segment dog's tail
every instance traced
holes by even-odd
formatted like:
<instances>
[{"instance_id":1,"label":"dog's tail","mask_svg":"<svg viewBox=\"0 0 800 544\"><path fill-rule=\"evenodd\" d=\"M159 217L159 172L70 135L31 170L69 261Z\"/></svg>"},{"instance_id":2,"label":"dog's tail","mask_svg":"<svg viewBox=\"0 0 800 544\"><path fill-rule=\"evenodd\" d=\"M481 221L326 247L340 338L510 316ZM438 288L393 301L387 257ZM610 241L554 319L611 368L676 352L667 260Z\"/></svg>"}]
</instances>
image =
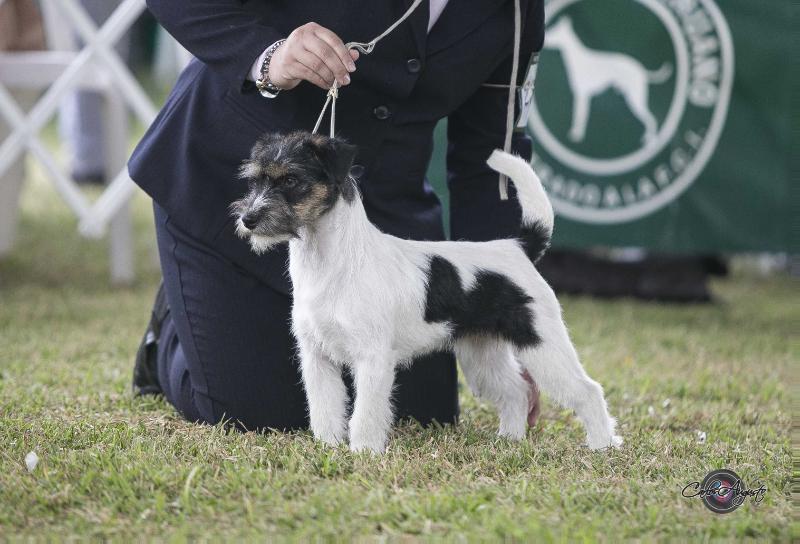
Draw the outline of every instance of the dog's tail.
<instances>
[{"instance_id":1,"label":"dog's tail","mask_svg":"<svg viewBox=\"0 0 800 544\"><path fill-rule=\"evenodd\" d=\"M654 71L647 71L647 76L649 83L654 84L661 84L667 81L671 77L673 72L672 65L666 61L658 70Z\"/></svg>"},{"instance_id":2,"label":"dog's tail","mask_svg":"<svg viewBox=\"0 0 800 544\"><path fill-rule=\"evenodd\" d=\"M554 217L553 208L540 180L529 163L525 160L517 156L509 154L497 149L486 162L494 170L505 175L513 181L522 210L521 240L526 253L532 262L536 263L541 257L549 246L553 231Z\"/></svg>"}]
</instances>

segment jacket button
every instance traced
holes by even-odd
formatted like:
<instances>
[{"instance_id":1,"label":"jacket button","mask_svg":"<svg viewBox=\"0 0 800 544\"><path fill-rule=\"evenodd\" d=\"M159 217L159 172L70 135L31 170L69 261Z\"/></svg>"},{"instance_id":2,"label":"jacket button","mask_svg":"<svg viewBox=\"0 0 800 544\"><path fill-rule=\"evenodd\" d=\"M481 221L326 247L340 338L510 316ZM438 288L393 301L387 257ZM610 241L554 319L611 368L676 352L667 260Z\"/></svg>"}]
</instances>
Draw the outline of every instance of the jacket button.
<instances>
[{"instance_id":1,"label":"jacket button","mask_svg":"<svg viewBox=\"0 0 800 544\"><path fill-rule=\"evenodd\" d=\"M407 69L409 73L414 74L419 73L422 67L422 64L419 58L412 58L407 61Z\"/></svg>"},{"instance_id":2,"label":"jacket button","mask_svg":"<svg viewBox=\"0 0 800 544\"><path fill-rule=\"evenodd\" d=\"M355 164L351 166L349 172L350 176L357 180L361 178L364 174L365 170L364 166L359 164Z\"/></svg>"},{"instance_id":3,"label":"jacket button","mask_svg":"<svg viewBox=\"0 0 800 544\"><path fill-rule=\"evenodd\" d=\"M380 120L385 120L389 118L391 114L390 110L387 106L381 105L374 108L373 112L376 118Z\"/></svg>"}]
</instances>

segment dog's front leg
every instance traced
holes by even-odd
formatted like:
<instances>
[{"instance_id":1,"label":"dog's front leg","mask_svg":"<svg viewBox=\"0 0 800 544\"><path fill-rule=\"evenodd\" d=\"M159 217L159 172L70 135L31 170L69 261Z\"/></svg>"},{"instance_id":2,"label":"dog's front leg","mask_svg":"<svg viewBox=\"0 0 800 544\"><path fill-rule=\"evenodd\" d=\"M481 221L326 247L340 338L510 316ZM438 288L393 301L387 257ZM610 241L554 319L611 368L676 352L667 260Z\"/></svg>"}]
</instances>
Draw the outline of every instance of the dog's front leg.
<instances>
[{"instance_id":1,"label":"dog's front leg","mask_svg":"<svg viewBox=\"0 0 800 544\"><path fill-rule=\"evenodd\" d=\"M346 388L342 378L342 368L334 363L309 342L298 338L299 347L301 358L301 370L309 408L310 426L315 438L334 446L343 442L347 436L347 423L346 416L347 394Z\"/></svg>"},{"instance_id":2,"label":"dog's front leg","mask_svg":"<svg viewBox=\"0 0 800 544\"><path fill-rule=\"evenodd\" d=\"M355 451L368 451L379 453L384 451L393 421L393 414L391 402L391 396L395 373L395 367L394 362L387 359L378 358L373 360L357 362L354 366L355 401L353 413L350 423L350 450Z\"/></svg>"}]
</instances>

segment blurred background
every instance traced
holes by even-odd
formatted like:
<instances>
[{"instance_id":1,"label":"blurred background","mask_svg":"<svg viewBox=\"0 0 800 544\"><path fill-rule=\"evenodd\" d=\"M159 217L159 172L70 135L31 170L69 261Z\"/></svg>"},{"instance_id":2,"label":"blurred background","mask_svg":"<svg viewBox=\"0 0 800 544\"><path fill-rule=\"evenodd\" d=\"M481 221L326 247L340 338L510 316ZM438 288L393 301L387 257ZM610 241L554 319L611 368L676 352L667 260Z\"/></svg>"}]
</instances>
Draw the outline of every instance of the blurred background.
<instances>
[{"instance_id":1,"label":"blurred background","mask_svg":"<svg viewBox=\"0 0 800 544\"><path fill-rule=\"evenodd\" d=\"M553 249L542 263L542 271L558 291L608 297L632 297L663 301L706 302L713 299L707 279L730 274L731 266L760 275L797 274L796 195L791 178L791 146L798 119L790 97L797 70L786 70L782 58L792 35L789 3L772 2L769 9L741 0L729 0L721 9L712 2L689 3L667 11L659 2L621 0L569 2L547 2L548 40L539 60L536 96L525 128L534 140L534 165L547 187L559 216ZM124 165L131 148L155 114L180 70L191 57L159 27L139 0L1 0L0 13L0 258L12 263L38 250L25 240L57 222L54 242L61 247L79 233L81 253L72 255L67 275L105 266L110 284L125 285L158 272L145 198L128 180ZM437 130L436 150L428 174L446 209L448 202L444 168L445 120ZM0 283L9 270L0 268Z\"/></svg>"}]
</instances>

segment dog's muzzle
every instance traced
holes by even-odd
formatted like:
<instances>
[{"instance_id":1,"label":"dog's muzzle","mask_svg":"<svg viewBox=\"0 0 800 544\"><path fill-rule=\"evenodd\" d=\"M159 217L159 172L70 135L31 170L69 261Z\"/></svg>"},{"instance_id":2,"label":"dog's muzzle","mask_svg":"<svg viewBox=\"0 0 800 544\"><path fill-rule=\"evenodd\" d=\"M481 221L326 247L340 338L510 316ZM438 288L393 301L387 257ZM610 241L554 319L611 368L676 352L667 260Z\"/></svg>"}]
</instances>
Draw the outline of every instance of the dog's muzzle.
<instances>
[{"instance_id":1,"label":"dog's muzzle","mask_svg":"<svg viewBox=\"0 0 800 544\"><path fill-rule=\"evenodd\" d=\"M289 240L297 235L296 219L290 207L279 199L266 199L260 197L253 199L246 198L233 204L234 216L238 216L236 222L236 233L241 238L247 240L253 251L258 254L263 253L275 245Z\"/></svg>"}]
</instances>

